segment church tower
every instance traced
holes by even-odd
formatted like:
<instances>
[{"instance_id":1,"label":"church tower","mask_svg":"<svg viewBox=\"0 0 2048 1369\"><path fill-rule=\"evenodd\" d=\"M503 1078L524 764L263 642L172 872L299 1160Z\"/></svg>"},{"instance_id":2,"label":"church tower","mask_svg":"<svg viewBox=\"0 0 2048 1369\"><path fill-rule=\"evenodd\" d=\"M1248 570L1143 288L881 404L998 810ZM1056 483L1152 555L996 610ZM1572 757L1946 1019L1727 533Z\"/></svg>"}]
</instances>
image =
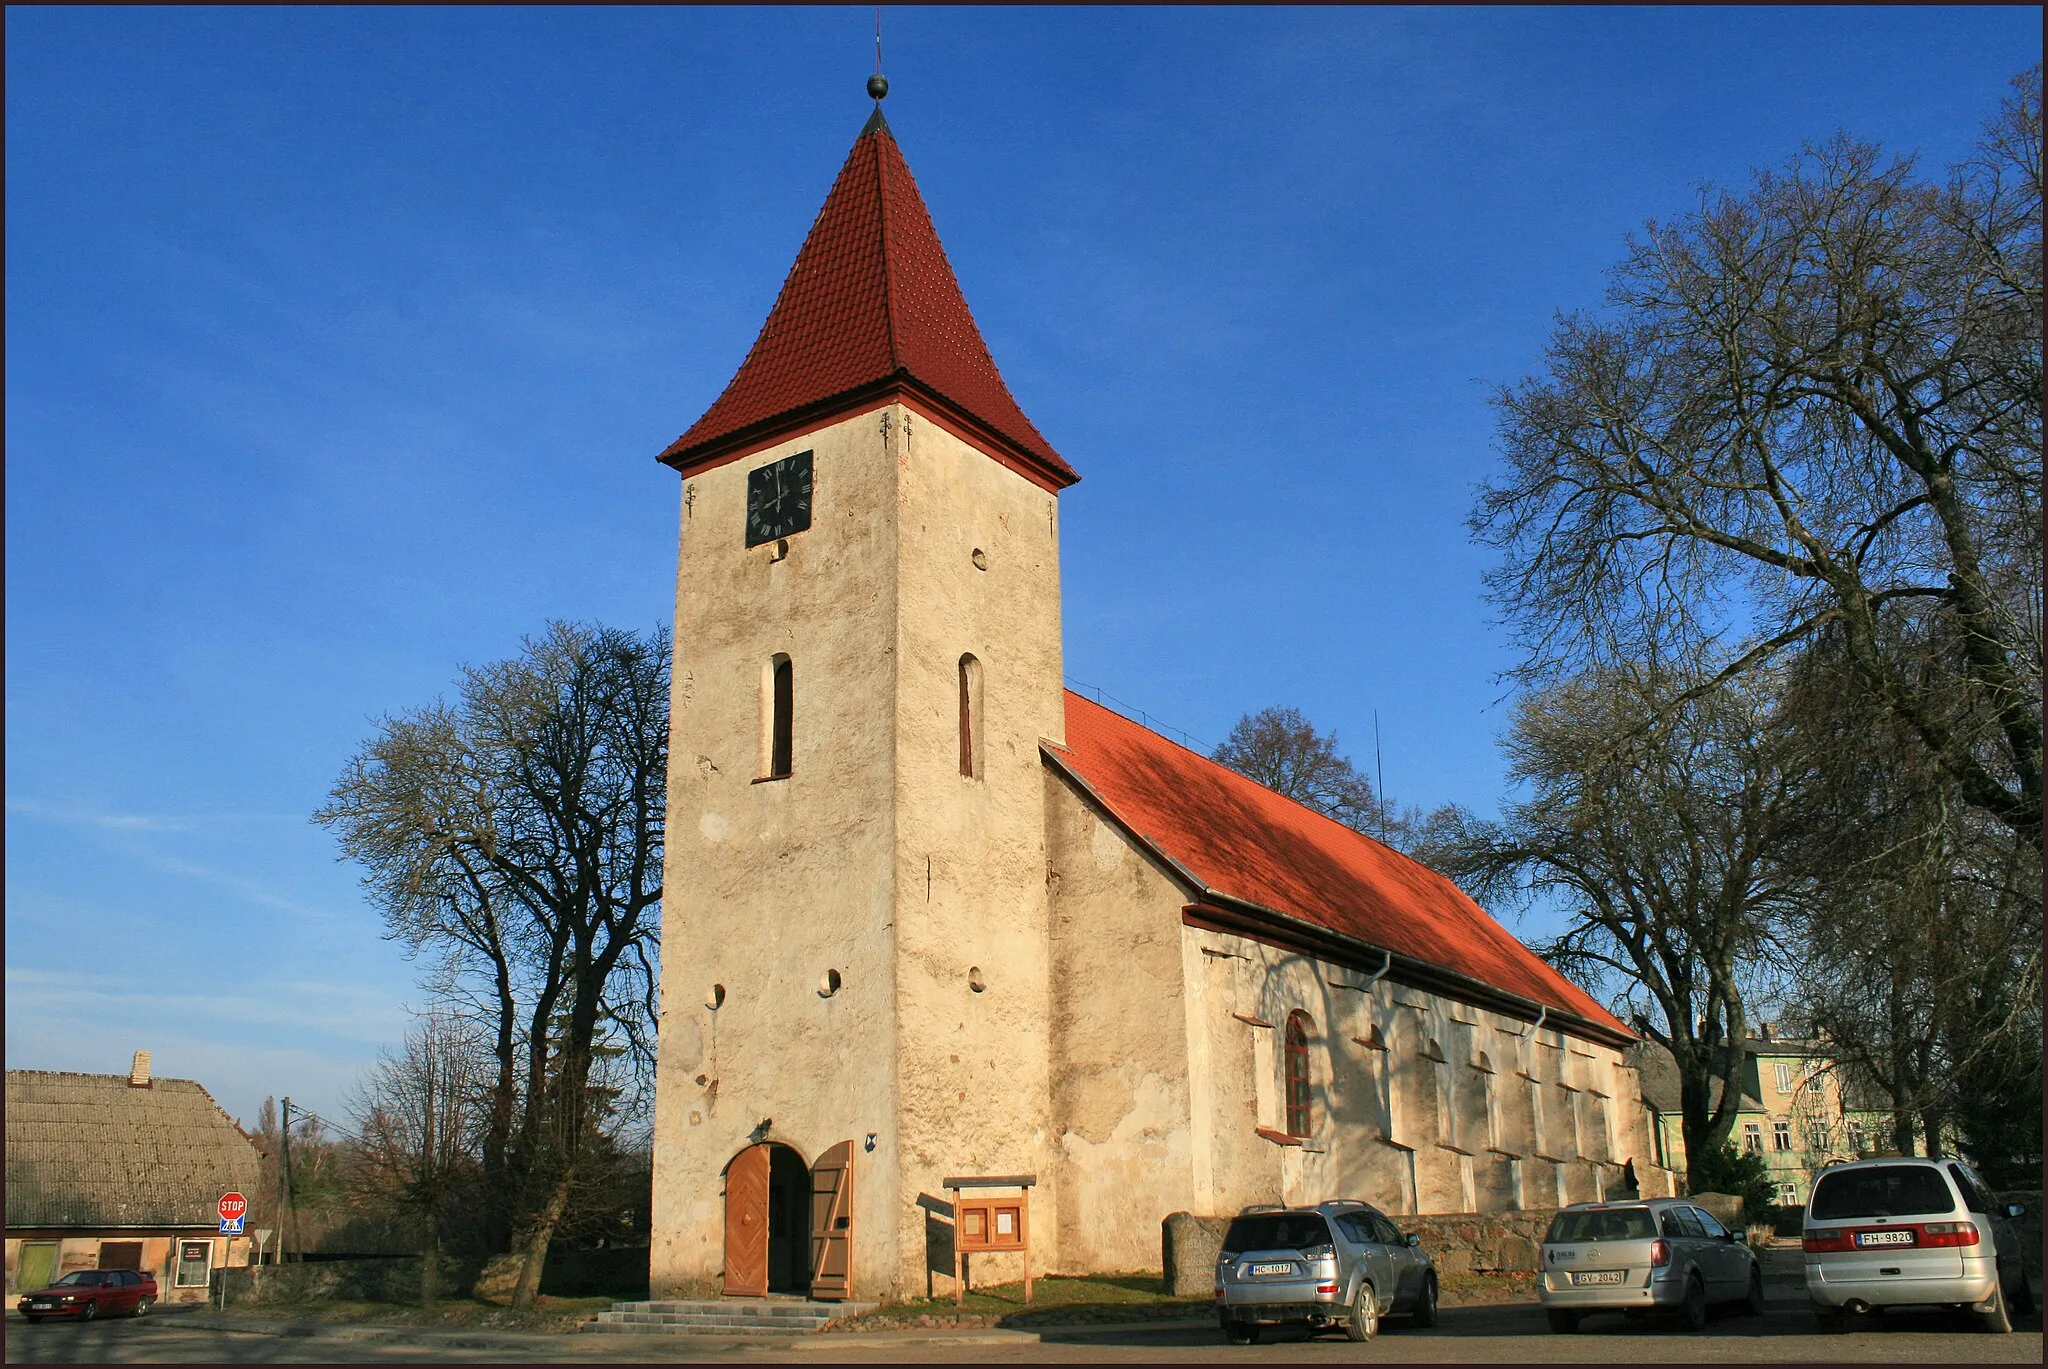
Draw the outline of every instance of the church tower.
<instances>
[{"instance_id":1,"label":"church tower","mask_svg":"<svg viewBox=\"0 0 2048 1369\"><path fill-rule=\"evenodd\" d=\"M1017 406L993 363L879 105L856 140L751 351L716 403L659 457L682 475L654 1162L653 1294L800 1292L847 1299L925 1291L928 1196L950 1175L1040 1174L1031 1245L1057 1250L1051 1183L1046 785L1039 740L1063 741L1057 493L1078 478Z\"/></svg>"}]
</instances>

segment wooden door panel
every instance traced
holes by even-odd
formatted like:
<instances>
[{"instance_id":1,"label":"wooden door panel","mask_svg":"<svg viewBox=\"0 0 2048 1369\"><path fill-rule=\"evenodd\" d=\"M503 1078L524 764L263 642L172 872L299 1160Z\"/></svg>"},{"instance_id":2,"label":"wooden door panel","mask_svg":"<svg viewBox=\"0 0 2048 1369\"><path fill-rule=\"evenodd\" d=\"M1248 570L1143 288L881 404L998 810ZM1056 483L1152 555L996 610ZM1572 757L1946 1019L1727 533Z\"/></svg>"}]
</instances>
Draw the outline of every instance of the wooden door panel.
<instances>
[{"instance_id":1,"label":"wooden door panel","mask_svg":"<svg viewBox=\"0 0 2048 1369\"><path fill-rule=\"evenodd\" d=\"M729 1165L726 1176L724 1293L730 1296L765 1297L768 1285L768 1219L770 1152L767 1144L758 1144L741 1151Z\"/></svg>"},{"instance_id":2,"label":"wooden door panel","mask_svg":"<svg viewBox=\"0 0 2048 1369\"><path fill-rule=\"evenodd\" d=\"M852 1141L844 1141L827 1149L812 1168L812 1262L811 1297L826 1301L842 1301L852 1298L851 1246L854 1154Z\"/></svg>"}]
</instances>

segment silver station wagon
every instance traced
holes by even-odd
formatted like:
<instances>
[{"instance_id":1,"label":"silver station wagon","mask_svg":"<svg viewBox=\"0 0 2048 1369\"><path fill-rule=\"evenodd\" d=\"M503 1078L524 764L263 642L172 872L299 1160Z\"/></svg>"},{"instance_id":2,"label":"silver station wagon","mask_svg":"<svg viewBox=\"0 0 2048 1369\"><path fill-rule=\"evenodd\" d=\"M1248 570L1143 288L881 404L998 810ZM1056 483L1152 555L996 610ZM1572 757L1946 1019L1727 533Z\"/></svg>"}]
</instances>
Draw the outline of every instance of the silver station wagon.
<instances>
[{"instance_id":1,"label":"silver station wagon","mask_svg":"<svg viewBox=\"0 0 2048 1369\"><path fill-rule=\"evenodd\" d=\"M1341 1328L1352 1341L1364 1341L1377 1334L1384 1316L1406 1313L1414 1326L1429 1327L1436 1323L1439 1290L1435 1266L1414 1235L1404 1235L1378 1209L1359 1201L1335 1200L1312 1207L1245 1209L1227 1228L1216 1270L1215 1298L1222 1329L1233 1344L1255 1344L1266 1327L1300 1327L1312 1333Z\"/></svg>"},{"instance_id":2,"label":"silver station wagon","mask_svg":"<svg viewBox=\"0 0 2048 1369\"><path fill-rule=\"evenodd\" d=\"M2035 1300L2021 1260L2022 1243L2012 1221L2026 1209L1996 1200L1970 1169L1956 1161L1899 1157L1851 1162L1827 1167L1816 1180L1804 1217L1802 1246L1806 1290L1821 1330L1843 1330L1844 1316L1890 1306L1934 1304L1970 1310L1983 1330L2002 1333L2011 1330L2010 1312L2032 1312Z\"/></svg>"},{"instance_id":3,"label":"silver station wagon","mask_svg":"<svg viewBox=\"0 0 2048 1369\"><path fill-rule=\"evenodd\" d=\"M1653 1199L1648 1201L1580 1204L1562 1209L1554 1219L1543 1244L1538 1292L1552 1331L1572 1333L1587 1314L1615 1310L1638 1320L1655 1312L1672 1313L1686 1330L1703 1330L1711 1304L1740 1304L1751 1316L1764 1314L1762 1267L1741 1233L1728 1231L1710 1213L1684 1199Z\"/></svg>"}]
</instances>

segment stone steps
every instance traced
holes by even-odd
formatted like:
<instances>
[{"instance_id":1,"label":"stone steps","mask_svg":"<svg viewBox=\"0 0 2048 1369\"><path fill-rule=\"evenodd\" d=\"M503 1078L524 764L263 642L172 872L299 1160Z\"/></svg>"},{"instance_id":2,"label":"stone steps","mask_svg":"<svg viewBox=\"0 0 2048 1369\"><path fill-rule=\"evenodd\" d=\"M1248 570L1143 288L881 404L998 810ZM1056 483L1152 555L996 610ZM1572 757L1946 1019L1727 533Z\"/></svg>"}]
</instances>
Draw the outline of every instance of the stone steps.
<instances>
[{"instance_id":1,"label":"stone steps","mask_svg":"<svg viewBox=\"0 0 2048 1369\"><path fill-rule=\"evenodd\" d=\"M717 1299L713 1300L662 1300L618 1303L582 1327L582 1331L604 1334L742 1337L783 1337L813 1334L833 1320L874 1309L877 1304L870 1302L831 1303L796 1300Z\"/></svg>"}]
</instances>

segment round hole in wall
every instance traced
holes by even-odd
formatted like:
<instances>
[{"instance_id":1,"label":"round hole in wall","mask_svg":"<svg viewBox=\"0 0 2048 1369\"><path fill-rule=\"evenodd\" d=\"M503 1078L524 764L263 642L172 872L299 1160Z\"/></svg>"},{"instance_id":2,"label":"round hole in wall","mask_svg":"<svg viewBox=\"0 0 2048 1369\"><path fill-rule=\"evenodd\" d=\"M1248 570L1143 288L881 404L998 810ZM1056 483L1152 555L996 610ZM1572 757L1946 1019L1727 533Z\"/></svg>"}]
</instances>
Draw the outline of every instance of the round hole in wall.
<instances>
[{"instance_id":1,"label":"round hole in wall","mask_svg":"<svg viewBox=\"0 0 2048 1369\"><path fill-rule=\"evenodd\" d=\"M726 998L726 990L723 984L715 983L706 997L705 1001L706 1007L714 1011L721 1007Z\"/></svg>"},{"instance_id":2,"label":"round hole in wall","mask_svg":"<svg viewBox=\"0 0 2048 1369\"><path fill-rule=\"evenodd\" d=\"M822 999L832 996L838 992L842 984L842 976L836 968L828 968L820 979L817 992Z\"/></svg>"},{"instance_id":3,"label":"round hole in wall","mask_svg":"<svg viewBox=\"0 0 2048 1369\"><path fill-rule=\"evenodd\" d=\"M972 551L971 558L972 562L976 569L984 571L987 569L988 559L985 552L981 548L976 548Z\"/></svg>"},{"instance_id":4,"label":"round hole in wall","mask_svg":"<svg viewBox=\"0 0 2048 1369\"><path fill-rule=\"evenodd\" d=\"M978 994L984 992L986 988L986 984L979 966L971 966L969 970L968 981L971 991Z\"/></svg>"}]
</instances>

